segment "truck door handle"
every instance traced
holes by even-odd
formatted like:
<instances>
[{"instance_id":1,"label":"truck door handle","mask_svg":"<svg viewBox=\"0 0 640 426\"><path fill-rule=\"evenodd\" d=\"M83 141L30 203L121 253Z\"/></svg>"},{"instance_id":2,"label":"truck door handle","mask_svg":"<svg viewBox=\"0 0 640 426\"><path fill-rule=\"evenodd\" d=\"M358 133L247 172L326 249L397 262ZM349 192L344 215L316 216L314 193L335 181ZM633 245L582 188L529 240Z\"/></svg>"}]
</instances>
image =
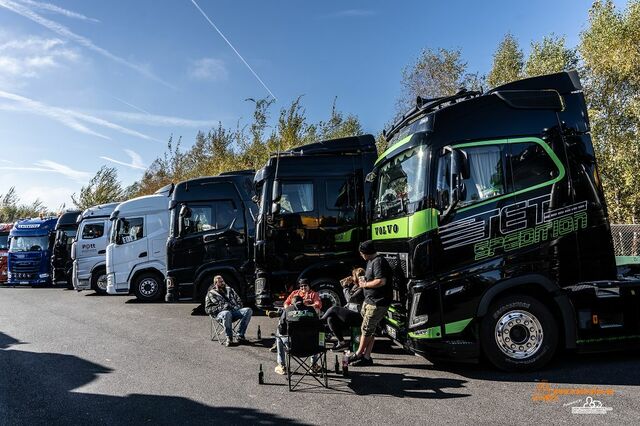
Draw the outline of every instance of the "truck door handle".
<instances>
[{"instance_id":1,"label":"truck door handle","mask_svg":"<svg viewBox=\"0 0 640 426\"><path fill-rule=\"evenodd\" d=\"M140 253L138 257L140 258L147 257L147 252L144 252Z\"/></svg>"},{"instance_id":2,"label":"truck door handle","mask_svg":"<svg viewBox=\"0 0 640 426\"><path fill-rule=\"evenodd\" d=\"M105 254L106 252L106 250L100 250L99 249L98 254Z\"/></svg>"}]
</instances>

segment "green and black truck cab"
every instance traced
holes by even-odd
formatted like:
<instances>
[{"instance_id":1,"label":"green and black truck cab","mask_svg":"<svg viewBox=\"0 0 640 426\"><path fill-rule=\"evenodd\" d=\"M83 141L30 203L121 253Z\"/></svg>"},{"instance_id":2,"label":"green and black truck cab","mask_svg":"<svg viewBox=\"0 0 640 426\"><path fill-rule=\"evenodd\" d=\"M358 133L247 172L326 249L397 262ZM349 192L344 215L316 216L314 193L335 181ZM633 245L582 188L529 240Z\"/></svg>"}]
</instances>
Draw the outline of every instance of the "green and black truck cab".
<instances>
[{"instance_id":1,"label":"green and black truck cab","mask_svg":"<svg viewBox=\"0 0 640 426\"><path fill-rule=\"evenodd\" d=\"M617 267L607 210L591 141L586 105L577 73L573 71L515 81L483 93L462 91L448 98L422 99L385 133L390 146L378 159L368 179L372 184L372 217L371 234L377 248L395 268L394 301L386 320L387 333L407 348L433 359L475 360L483 356L499 368L507 370L537 369L547 363L558 349L608 349L640 339L640 282L634 274L622 275Z\"/></svg>"}]
</instances>

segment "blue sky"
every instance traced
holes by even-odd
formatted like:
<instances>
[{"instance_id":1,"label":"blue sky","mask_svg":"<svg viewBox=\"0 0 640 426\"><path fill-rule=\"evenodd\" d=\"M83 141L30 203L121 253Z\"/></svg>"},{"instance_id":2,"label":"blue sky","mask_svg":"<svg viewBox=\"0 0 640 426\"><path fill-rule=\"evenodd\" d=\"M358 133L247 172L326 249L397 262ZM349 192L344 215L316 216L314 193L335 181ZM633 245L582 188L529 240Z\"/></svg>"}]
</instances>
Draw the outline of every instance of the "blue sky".
<instances>
[{"instance_id":1,"label":"blue sky","mask_svg":"<svg viewBox=\"0 0 640 426\"><path fill-rule=\"evenodd\" d=\"M53 210L66 202L103 164L117 167L124 185L139 179L145 167L164 151L169 135L182 136L185 147L191 144L198 130L206 130L220 121L226 126L251 117L252 105L244 99L266 97L269 92L189 0L154 1L150 0L49 0L0 0L0 194L15 186L24 203L39 198ZM277 98L276 109L284 107L301 94L310 121L326 119L335 95L340 110L358 115L366 132L377 133L393 114L400 87L401 70L426 47L460 48L471 70L488 73L496 46L507 31L515 35L526 52L530 42L550 33L565 35L569 46L574 46L585 26L591 1L449 1L445 2L331 1L229 1L195 0Z\"/></svg>"}]
</instances>

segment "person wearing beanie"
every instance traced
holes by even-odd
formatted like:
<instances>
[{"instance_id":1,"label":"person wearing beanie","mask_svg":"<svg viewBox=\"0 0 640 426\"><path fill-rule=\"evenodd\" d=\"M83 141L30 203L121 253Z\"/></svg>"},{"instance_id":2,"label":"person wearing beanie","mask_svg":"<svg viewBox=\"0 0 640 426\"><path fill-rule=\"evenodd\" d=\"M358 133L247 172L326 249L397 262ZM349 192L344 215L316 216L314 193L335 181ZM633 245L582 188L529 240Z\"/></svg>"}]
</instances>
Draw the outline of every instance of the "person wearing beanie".
<instances>
[{"instance_id":1,"label":"person wearing beanie","mask_svg":"<svg viewBox=\"0 0 640 426\"><path fill-rule=\"evenodd\" d=\"M384 317L393 298L393 271L386 258L378 254L373 241L369 240L361 243L359 247L360 254L367 263L364 277L360 277L359 285L364 291L364 301L361 311L363 319L361 328L362 336L358 350L349 358L349 363L354 366L369 366L374 364L371 355L375 340L375 332L378 325Z\"/></svg>"}]
</instances>

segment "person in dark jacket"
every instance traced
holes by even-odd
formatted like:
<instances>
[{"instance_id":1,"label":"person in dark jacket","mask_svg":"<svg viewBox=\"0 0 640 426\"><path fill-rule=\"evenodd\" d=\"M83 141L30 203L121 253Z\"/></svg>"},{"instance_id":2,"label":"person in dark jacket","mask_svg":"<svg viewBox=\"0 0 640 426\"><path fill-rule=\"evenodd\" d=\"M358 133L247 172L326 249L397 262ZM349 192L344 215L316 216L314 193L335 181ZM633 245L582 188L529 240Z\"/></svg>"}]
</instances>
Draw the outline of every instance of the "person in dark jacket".
<instances>
[{"instance_id":1,"label":"person in dark jacket","mask_svg":"<svg viewBox=\"0 0 640 426\"><path fill-rule=\"evenodd\" d=\"M333 306L327 310L321 319L326 322L329 327L338 340L338 341L331 350L339 350L348 347L348 343L344 340L343 330L348 327L360 326L362 322L362 317L360 311L364 298L364 293L363 289L359 287L359 277L365 275L365 270L362 268L353 269L352 276L347 277L341 281L346 302L345 307Z\"/></svg>"},{"instance_id":2,"label":"person in dark jacket","mask_svg":"<svg viewBox=\"0 0 640 426\"><path fill-rule=\"evenodd\" d=\"M222 276L216 275L213 281L214 286L209 291L205 299L205 312L219 321L224 325L227 338L223 345L229 347L233 342L233 321L241 320L238 330L238 342L245 342L245 333L252 316L252 312L251 308L243 307L242 301L233 288L227 286Z\"/></svg>"}]
</instances>

